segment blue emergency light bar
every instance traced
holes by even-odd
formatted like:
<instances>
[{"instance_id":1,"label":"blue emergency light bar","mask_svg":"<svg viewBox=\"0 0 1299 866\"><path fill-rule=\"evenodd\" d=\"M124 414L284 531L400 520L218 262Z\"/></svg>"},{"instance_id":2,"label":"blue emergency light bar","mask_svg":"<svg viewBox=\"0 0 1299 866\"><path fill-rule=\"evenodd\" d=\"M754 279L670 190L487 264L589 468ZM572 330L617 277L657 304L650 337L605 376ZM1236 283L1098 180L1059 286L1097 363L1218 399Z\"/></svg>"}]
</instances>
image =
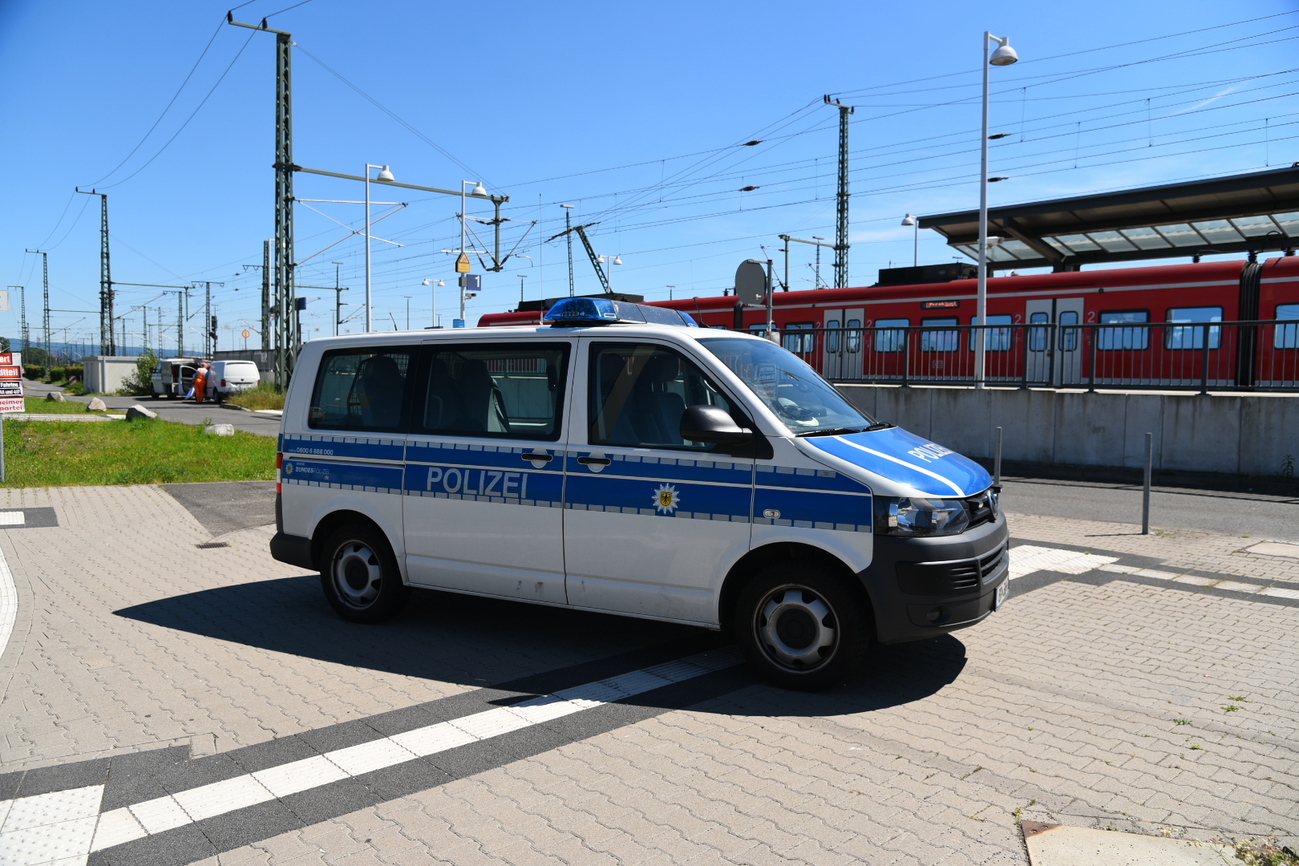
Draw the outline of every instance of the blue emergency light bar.
<instances>
[{"instance_id":1,"label":"blue emergency light bar","mask_svg":"<svg viewBox=\"0 0 1299 866\"><path fill-rule=\"evenodd\" d=\"M586 325L627 324L660 324L698 328L698 324L689 314L672 309L619 301L608 298L579 297L560 300L546 313L543 319L554 327L573 327Z\"/></svg>"}]
</instances>

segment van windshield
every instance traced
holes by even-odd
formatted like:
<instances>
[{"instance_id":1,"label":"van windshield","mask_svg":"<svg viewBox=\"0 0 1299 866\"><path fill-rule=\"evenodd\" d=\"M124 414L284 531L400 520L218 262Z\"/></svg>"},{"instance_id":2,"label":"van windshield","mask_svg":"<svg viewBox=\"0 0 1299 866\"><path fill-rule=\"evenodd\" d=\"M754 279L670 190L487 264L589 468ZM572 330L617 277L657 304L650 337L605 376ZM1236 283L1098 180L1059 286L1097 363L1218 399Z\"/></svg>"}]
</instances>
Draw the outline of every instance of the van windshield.
<instances>
[{"instance_id":1,"label":"van windshield","mask_svg":"<svg viewBox=\"0 0 1299 866\"><path fill-rule=\"evenodd\" d=\"M705 338L698 341L732 370L759 399L770 408L796 436L829 435L883 427L850 403L811 367L793 354L767 341L731 338Z\"/></svg>"}]
</instances>

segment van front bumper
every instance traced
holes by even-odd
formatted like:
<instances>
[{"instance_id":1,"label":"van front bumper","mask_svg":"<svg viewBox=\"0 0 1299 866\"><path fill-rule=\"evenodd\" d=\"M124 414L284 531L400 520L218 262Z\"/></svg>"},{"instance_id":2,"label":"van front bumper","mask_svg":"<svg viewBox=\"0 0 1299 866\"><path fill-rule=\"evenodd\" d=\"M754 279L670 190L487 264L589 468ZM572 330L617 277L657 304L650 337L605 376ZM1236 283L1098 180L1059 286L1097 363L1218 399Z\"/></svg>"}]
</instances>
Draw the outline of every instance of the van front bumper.
<instances>
[{"instance_id":1,"label":"van front bumper","mask_svg":"<svg viewBox=\"0 0 1299 866\"><path fill-rule=\"evenodd\" d=\"M872 602L877 640L881 643L898 643L941 635L982 621L995 609L998 590L1009 581L1008 528L1003 514L994 521L954 536L909 538L875 535L872 564L858 575Z\"/></svg>"}]
</instances>

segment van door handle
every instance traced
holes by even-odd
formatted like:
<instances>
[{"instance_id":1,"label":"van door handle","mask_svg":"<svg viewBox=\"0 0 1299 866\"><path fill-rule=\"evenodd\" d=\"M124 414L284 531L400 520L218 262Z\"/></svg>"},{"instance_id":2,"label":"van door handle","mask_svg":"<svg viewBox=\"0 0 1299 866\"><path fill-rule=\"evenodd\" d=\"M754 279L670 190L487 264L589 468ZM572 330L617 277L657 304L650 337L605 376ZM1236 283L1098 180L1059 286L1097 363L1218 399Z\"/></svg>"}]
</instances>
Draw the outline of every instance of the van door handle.
<instances>
[{"instance_id":1,"label":"van door handle","mask_svg":"<svg viewBox=\"0 0 1299 866\"><path fill-rule=\"evenodd\" d=\"M553 455L542 453L524 453L519 456L526 461L535 461L544 463L548 463L554 459Z\"/></svg>"},{"instance_id":2,"label":"van door handle","mask_svg":"<svg viewBox=\"0 0 1299 866\"><path fill-rule=\"evenodd\" d=\"M588 456L577 457L577 462L584 465L605 466L610 465L612 461L608 457Z\"/></svg>"}]
</instances>

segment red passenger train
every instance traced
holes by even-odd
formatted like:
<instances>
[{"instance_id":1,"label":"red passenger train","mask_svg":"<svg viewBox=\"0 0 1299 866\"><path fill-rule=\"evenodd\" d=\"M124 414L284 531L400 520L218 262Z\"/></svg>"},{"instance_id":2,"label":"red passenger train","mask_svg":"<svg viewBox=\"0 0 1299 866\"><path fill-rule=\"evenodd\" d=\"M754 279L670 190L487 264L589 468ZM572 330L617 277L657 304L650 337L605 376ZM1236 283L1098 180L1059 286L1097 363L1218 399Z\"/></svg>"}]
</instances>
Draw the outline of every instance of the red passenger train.
<instances>
[{"instance_id":1,"label":"red passenger train","mask_svg":"<svg viewBox=\"0 0 1299 866\"><path fill-rule=\"evenodd\" d=\"M1231 261L988 278L986 326L976 321L977 283L973 278L937 283L775 292L772 317L782 344L834 381L893 383L970 382L974 377L974 347L977 331L985 334L985 378L991 383L1064 387L1110 386L1167 388L1299 390L1299 257L1289 255L1260 262ZM702 326L765 332L766 308L738 308L735 296L652 302L692 314ZM480 326L538 323L540 311L483 315Z\"/></svg>"}]
</instances>

